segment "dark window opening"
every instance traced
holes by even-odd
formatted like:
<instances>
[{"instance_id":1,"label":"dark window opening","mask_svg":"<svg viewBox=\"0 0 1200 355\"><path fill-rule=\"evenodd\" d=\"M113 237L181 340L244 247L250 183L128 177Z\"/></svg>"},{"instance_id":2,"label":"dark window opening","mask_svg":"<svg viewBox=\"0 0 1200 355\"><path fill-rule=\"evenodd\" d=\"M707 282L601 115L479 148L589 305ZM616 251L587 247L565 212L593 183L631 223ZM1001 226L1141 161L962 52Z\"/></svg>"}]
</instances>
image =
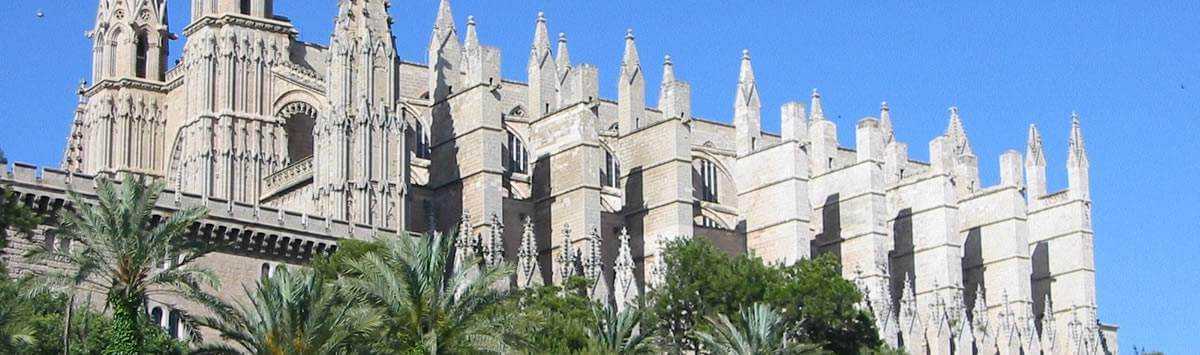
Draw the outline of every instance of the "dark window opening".
<instances>
[{"instance_id":1,"label":"dark window opening","mask_svg":"<svg viewBox=\"0 0 1200 355\"><path fill-rule=\"evenodd\" d=\"M246 15L250 15L251 13L251 0L241 0L240 3L239 9L240 13Z\"/></svg>"},{"instance_id":2,"label":"dark window opening","mask_svg":"<svg viewBox=\"0 0 1200 355\"><path fill-rule=\"evenodd\" d=\"M424 125L419 121L417 121L414 128L414 151L417 158L425 159L429 159L431 154L430 137Z\"/></svg>"},{"instance_id":3,"label":"dark window opening","mask_svg":"<svg viewBox=\"0 0 1200 355\"><path fill-rule=\"evenodd\" d=\"M503 148L503 153L506 158L506 169L511 173L519 173L523 174L528 173L529 161L529 152L519 137L512 132L507 132L507 143Z\"/></svg>"},{"instance_id":4,"label":"dark window opening","mask_svg":"<svg viewBox=\"0 0 1200 355\"><path fill-rule=\"evenodd\" d=\"M619 181L620 177L620 164L619 162L612 153L605 151L605 165L601 171L602 186L618 188L620 187Z\"/></svg>"},{"instance_id":5,"label":"dark window opening","mask_svg":"<svg viewBox=\"0 0 1200 355\"><path fill-rule=\"evenodd\" d=\"M703 201L712 202L718 202L718 173L716 164L706 159L701 159L700 162L699 167L701 198Z\"/></svg>"},{"instance_id":6,"label":"dark window opening","mask_svg":"<svg viewBox=\"0 0 1200 355\"><path fill-rule=\"evenodd\" d=\"M137 35L136 42L136 54L135 73L137 78L145 79L147 75L148 53L149 50L148 45L147 33L143 31Z\"/></svg>"}]
</instances>

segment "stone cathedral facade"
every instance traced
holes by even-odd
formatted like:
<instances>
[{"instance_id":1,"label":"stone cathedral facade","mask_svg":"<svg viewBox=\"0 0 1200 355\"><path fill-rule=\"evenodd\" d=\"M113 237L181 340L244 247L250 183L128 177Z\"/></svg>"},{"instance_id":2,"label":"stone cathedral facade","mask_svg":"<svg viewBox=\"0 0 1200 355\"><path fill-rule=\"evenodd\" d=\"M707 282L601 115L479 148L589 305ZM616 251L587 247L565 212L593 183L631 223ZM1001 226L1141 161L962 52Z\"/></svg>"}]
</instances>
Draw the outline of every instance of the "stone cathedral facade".
<instances>
[{"instance_id":1,"label":"stone cathedral facade","mask_svg":"<svg viewBox=\"0 0 1200 355\"><path fill-rule=\"evenodd\" d=\"M755 253L769 262L789 263L818 254L834 254L843 262L843 275L860 286L885 341L915 354L1116 354L1116 327L1098 322L1088 159L1078 117L1072 117L1066 191L1046 191L1047 168L1040 133L1031 125L1024 153L1009 151L999 157L1000 184L984 187L960 110L951 107L947 132L928 142L929 163L909 159L909 145L892 134L901 123L883 103L877 116L858 120L852 144L839 143L836 125L825 117L821 95L814 90L808 103L784 103L779 134L762 132L761 102L749 52L742 52L731 125L693 116L689 88L667 56L656 107L648 107L643 64L632 31L624 36L625 49L616 83L599 83L599 66L572 62L565 34L551 35L546 17L537 15L524 81L501 78L500 50L480 43L482 27L472 18L458 28L447 0L441 2L428 44L428 57L409 62L398 57L394 40L388 0L340 0L329 44L302 43L289 20L274 13L272 0L191 0L191 21L183 30L182 59L168 66L169 45L178 38L167 26L166 0L100 0L94 29L92 83L83 85L61 167L40 169L19 163L2 175L32 208L48 214L65 206L67 190L88 196L98 175L140 174L170 181L157 214L192 205L207 205L212 215L192 231L193 237L231 242L233 247L202 260L219 273L227 290L236 290L284 264L298 264L335 249L339 240L394 232L463 231L459 253L481 253L486 263L515 262L519 270L510 287L526 287L578 275L595 281L593 297L623 306L655 285L663 272L659 249L670 238L706 238L730 253ZM49 225L28 241L14 243L13 248L57 247ZM156 300L149 311L172 328L172 300ZM600 85L618 85L616 100L599 97ZM54 265L25 265L17 269L34 270Z\"/></svg>"}]
</instances>

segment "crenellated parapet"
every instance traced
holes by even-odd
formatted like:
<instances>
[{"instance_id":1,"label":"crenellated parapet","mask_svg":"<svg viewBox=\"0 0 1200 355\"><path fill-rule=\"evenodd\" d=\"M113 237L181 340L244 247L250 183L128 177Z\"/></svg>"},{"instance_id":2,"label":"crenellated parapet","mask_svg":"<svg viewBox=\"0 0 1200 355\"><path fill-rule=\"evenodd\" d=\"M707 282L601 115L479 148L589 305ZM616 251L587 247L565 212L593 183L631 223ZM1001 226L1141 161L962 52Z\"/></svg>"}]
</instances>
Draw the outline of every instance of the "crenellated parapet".
<instances>
[{"instance_id":1,"label":"crenellated parapet","mask_svg":"<svg viewBox=\"0 0 1200 355\"><path fill-rule=\"evenodd\" d=\"M314 216L299 212L209 198L176 190L167 190L160 195L153 213L164 218L183 208L203 207L208 210L207 216L189 230L189 237L222 245L218 252L237 254L298 264L306 262L314 256L330 254L336 250L339 239L356 236L365 237L381 233L396 233L392 230L387 230ZM86 200L95 200L98 177L17 163L0 175L0 183L10 186L20 200L35 212L46 217L47 227L54 228L55 218L61 210L72 207L71 195L75 194Z\"/></svg>"}]
</instances>

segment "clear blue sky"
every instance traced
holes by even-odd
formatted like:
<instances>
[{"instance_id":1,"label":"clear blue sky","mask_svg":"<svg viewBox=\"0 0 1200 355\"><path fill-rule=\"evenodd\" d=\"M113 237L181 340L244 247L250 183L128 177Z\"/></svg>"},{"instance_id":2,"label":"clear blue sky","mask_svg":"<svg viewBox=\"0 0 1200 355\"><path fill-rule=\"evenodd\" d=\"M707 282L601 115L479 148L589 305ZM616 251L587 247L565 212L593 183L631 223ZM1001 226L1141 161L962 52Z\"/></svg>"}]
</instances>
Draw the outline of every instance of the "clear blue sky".
<instances>
[{"instance_id":1,"label":"clear blue sky","mask_svg":"<svg viewBox=\"0 0 1200 355\"><path fill-rule=\"evenodd\" d=\"M998 182L998 156L1006 149L1024 150L1027 125L1037 123L1046 141L1051 191L1065 188L1065 164L1070 111L1079 110L1091 160L1098 292L1101 319L1121 326L1120 341L1126 353L1135 345L1181 354L1200 348L1200 315L1196 296L1200 291L1200 190L1194 182L1200 174L1200 49L1200 1L1049 2L1043 1L915 5L911 2L775 1L597 1L509 1L457 0L452 4L461 29L468 15L476 15L482 42L502 49L505 76L523 81L536 12L546 11L552 33L567 32L573 61L599 65L604 96L614 97L625 28L634 28L647 75L648 99L654 104L663 54L672 55L679 77L692 83L694 112L699 116L729 122L741 50L750 48L765 108L765 129L778 131L778 106L791 99L807 100L811 88L822 89L827 116L836 119L842 144L853 144L853 125L860 117L877 115L880 101L889 101L900 139L909 143L912 157L926 159L928 141L945 130L948 106L960 107L971 142L980 159L985 185ZM90 73L90 43L83 33L92 26L96 0L0 0L0 145L11 159L50 166L58 164L74 106L77 81ZM423 61L437 2L392 0L399 56L408 61ZM276 11L293 19L305 41L327 43L337 1L279 0ZM188 1L170 0L172 31L179 32L188 20ZM175 59L183 41L172 44Z\"/></svg>"}]
</instances>

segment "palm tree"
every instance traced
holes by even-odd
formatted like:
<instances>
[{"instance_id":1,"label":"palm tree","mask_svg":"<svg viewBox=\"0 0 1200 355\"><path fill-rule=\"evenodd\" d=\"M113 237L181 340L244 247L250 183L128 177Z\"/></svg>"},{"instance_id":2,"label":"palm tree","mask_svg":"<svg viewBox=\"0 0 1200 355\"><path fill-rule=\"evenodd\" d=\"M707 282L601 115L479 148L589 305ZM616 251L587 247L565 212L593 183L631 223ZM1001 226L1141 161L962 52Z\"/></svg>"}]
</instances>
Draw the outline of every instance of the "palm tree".
<instances>
[{"instance_id":1,"label":"palm tree","mask_svg":"<svg viewBox=\"0 0 1200 355\"><path fill-rule=\"evenodd\" d=\"M73 266L64 270L55 270L42 275L43 284L29 292L64 291L70 294L81 288L104 294L107 307L111 307L113 319L105 354L137 354L143 346L144 305L149 296L172 295L201 302L209 302L215 298L200 289L205 286L215 289L219 286L217 279L210 271L192 266L193 262L207 254L212 249L203 242L185 239L188 227L206 215L204 208L191 208L179 210L166 219L159 219L152 214L155 203L166 184L160 180L150 184L128 177L119 185L105 179L99 179L94 203L74 193L70 194L74 206L61 214L61 232L57 237L69 240L71 248L39 248L28 254L32 261L56 260ZM198 337L197 329L188 322L184 322L190 337ZM182 313L184 319L190 318L188 314Z\"/></svg>"},{"instance_id":2,"label":"palm tree","mask_svg":"<svg viewBox=\"0 0 1200 355\"><path fill-rule=\"evenodd\" d=\"M376 239L382 248L347 262L348 275L335 282L345 292L353 297L361 297L386 317L380 340L392 342L375 351L418 352L428 354L466 353L502 353L508 348L505 339L515 337L512 325L514 314L500 306L510 293L491 287L512 275L512 268L508 265L490 268L454 268L452 252L454 238L435 233L426 237L399 236ZM466 258L463 265L479 265L479 258Z\"/></svg>"},{"instance_id":3,"label":"palm tree","mask_svg":"<svg viewBox=\"0 0 1200 355\"><path fill-rule=\"evenodd\" d=\"M358 301L338 299L335 290L317 273L310 271L289 272L286 268L282 268L269 278L264 278L254 290L243 287L249 304L241 303L235 304L221 303L209 305L209 309L215 316L198 318L197 324L216 330L227 343L213 343L200 346L194 352L200 354L241 354L232 344L236 344L253 354L334 354L354 352L353 341L378 325L379 317L366 308L354 306Z\"/></svg>"},{"instance_id":4,"label":"palm tree","mask_svg":"<svg viewBox=\"0 0 1200 355\"><path fill-rule=\"evenodd\" d=\"M697 336L707 352L718 354L738 354L742 355L761 354L822 354L818 346L791 342L786 335L786 328L783 317L766 305L757 303L750 307L742 310L738 319L734 322L723 314L716 317L707 317L712 329L707 332L697 332Z\"/></svg>"},{"instance_id":5,"label":"palm tree","mask_svg":"<svg viewBox=\"0 0 1200 355\"><path fill-rule=\"evenodd\" d=\"M629 308L619 312L611 307L597 305L593 307L593 314L595 321L592 328L587 330L588 342L584 352L591 354L617 354L621 355L654 353L654 349L651 344L652 327L641 327L645 314L640 308Z\"/></svg>"},{"instance_id":6,"label":"palm tree","mask_svg":"<svg viewBox=\"0 0 1200 355\"><path fill-rule=\"evenodd\" d=\"M20 289L25 286L25 282L5 279L0 281L0 298L5 301L0 303L0 353L15 354L36 343L35 331L31 324L31 318L35 316L31 304L34 300L22 297Z\"/></svg>"}]
</instances>

